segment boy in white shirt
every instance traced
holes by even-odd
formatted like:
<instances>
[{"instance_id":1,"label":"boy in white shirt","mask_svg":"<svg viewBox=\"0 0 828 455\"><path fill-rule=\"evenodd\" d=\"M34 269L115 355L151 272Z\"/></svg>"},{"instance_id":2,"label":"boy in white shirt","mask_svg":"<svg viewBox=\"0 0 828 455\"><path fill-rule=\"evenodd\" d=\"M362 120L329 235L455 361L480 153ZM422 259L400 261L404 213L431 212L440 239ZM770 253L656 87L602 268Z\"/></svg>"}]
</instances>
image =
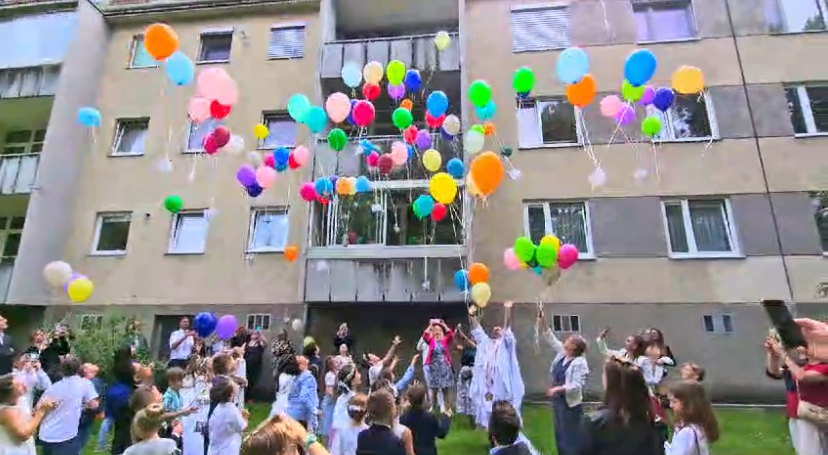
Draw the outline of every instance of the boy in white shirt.
<instances>
[{"instance_id":1,"label":"boy in white shirt","mask_svg":"<svg viewBox=\"0 0 828 455\"><path fill-rule=\"evenodd\" d=\"M60 368L63 378L47 388L41 399L51 400L57 403L55 408L43 420L40 426L38 438L42 441L42 455L48 455L79 452L81 447L76 447L80 420L84 408L96 408L98 404L98 395L92 382L80 376L81 370L81 363L77 358L69 356L61 363Z\"/></svg>"}]
</instances>

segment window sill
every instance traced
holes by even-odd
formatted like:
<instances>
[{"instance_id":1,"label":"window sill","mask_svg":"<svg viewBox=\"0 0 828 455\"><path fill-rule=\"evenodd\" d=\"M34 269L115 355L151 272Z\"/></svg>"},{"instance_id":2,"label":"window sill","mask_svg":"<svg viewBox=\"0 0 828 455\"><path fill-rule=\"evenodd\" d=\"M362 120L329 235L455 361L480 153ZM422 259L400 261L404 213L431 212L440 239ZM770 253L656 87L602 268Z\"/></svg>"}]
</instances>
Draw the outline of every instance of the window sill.
<instances>
[{"instance_id":1,"label":"window sill","mask_svg":"<svg viewBox=\"0 0 828 455\"><path fill-rule=\"evenodd\" d=\"M290 57L268 56L268 60L272 61L291 60L300 60L304 59L304 55L300 56L292 57Z\"/></svg>"},{"instance_id":2,"label":"window sill","mask_svg":"<svg viewBox=\"0 0 828 455\"><path fill-rule=\"evenodd\" d=\"M278 145L272 146L264 145L260 145L255 149L258 151L266 151L275 150L278 148L282 147L290 151L296 148L296 145Z\"/></svg>"},{"instance_id":3,"label":"window sill","mask_svg":"<svg viewBox=\"0 0 828 455\"><path fill-rule=\"evenodd\" d=\"M202 154L205 152L201 149L184 149L183 151L182 149L182 154L196 155L197 154Z\"/></svg>"},{"instance_id":4,"label":"window sill","mask_svg":"<svg viewBox=\"0 0 828 455\"><path fill-rule=\"evenodd\" d=\"M721 140L716 137L690 137L688 138L667 139L661 140L652 140L651 142L656 144L669 143L690 143L709 142L713 141L714 142Z\"/></svg>"},{"instance_id":5,"label":"window sill","mask_svg":"<svg viewBox=\"0 0 828 455\"><path fill-rule=\"evenodd\" d=\"M111 152L106 156L114 158L127 157L141 157L146 155L143 152L141 153L121 153Z\"/></svg>"},{"instance_id":6,"label":"window sill","mask_svg":"<svg viewBox=\"0 0 828 455\"><path fill-rule=\"evenodd\" d=\"M159 65L154 65L138 66L128 65L127 64L126 69L130 70L149 69L153 69L158 68L161 66Z\"/></svg>"},{"instance_id":7,"label":"window sill","mask_svg":"<svg viewBox=\"0 0 828 455\"><path fill-rule=\"evenodd\" d=\"M668 255L669 259L680 260L690 260L699 259L703 260L716 259L745 259L746 257L739 253L669 253Z\"/></svg>"},{"instance_id":8,"label":"window sill","mask_svg":"<svg viewBox=\"0 0 828 455\"><path fill-rule=\"evenodd\" d=\"M567 49L567 47L552 46L550 47L537 48L533 49L517 50L513 49L512 52L514 54L540 52L561 51Z\"/></svg>"},{"instance_id":9,"label":"window sill","mask_svg":"<svg viewBox=\"0 0 828 455\"><path fill-rule=\"evenodd\" d=\"M779 36L800 35L817 34L824 33L828 32L828 28L823 30L814 30L792 31L768 31L768 34L772 36Z\"/></svg>"},{"instance_id":10,"label":"window sill","mask_svg":"<svg viewBox=\"0 0 828 455\"><path fill-rule=\"evenodd\" d=\"M194 63L197 65L201 65L222 64L228 64L230 63L230 59L225 59L227 60L212 60L198 61Z\"/></svg>"},{"instance_id":11,"label":"window sill","mask_svg":"<svg viewBox=\"0 0 828 455\"><path fill-rule=\"evenodd\" d=\"M285 250L284 248L279 249L275 248L271 249L250 249L246 250L246 254L284 254Z\"/></svg>"},{"instance_id":12,"label":"window sill","mask_svg":"<svg viewBox=\"0 0 828 455\"><path fill-rule=\"evenodd\" d=\"M98 257L122 257L127 255L127 251L94 251L90 253L89 252L89 256Z\"/></svg>"},{"instance_id":13,"label":"window sill","mask_svg":"<svg viewBox=\"0 0 828 455\"><path fill-rule=\"evenodd\" d=\"M816 137L828 137L828 132L817 132L815 133L799 133L794 135L794 138L797 139L818 138Z\"/></svg>"},{"instance_id":14,"label":"window sill","mask_svg":"<svg viewBox=\"0 0 828 455\"><path fill-rule=\"evenodd\" d=\"M586 262L592 261L596 261L598 257L591 253L589 254L579 254L578 261L588 261Z\"/></svg>"},{"instance_id":15,"label":"window sill","mask_svg":"<svg viewBox=\"0 0 828 455\"><path fill-rule=\"evenodd\" d=\"M531 146L519 146L517 150L538 150L547 149L570 148L578 148L583 147L583 144L577 143L552 143L548 144L544 144Z\"/></svg>"},{"instance_id":16,"label":"window sill","mask_svg":"<svg viewBox=\"0 0 828 455\"><path fill-rule=\"evenodd\" d=\"M702 39L699 37L688 37L686 38L681 38L662 40L647 40L637 41L636 44L639 45L668 44L673 43L683 43L700 41Z\"/></svg>"},{"instance_id":17,"label":"window sill","mask_svg":"<svg viewBox=\"0 0 828 455\"><path fill-rule=\"evenodd\" d=\"M167 251L164 256L193 256L204 255L205 253L204 251L200 252L177 252Z\"/></svg>"},{"instance_id":18,"label":"window sill","mask_svg":"<svg viewBox=\"0 0 828 455\"><path fill-rule=\"evenodd\" d=\"M420 245L398 246L372 245L358 245L346 246L336 245L334 246L320 246L308 248L306 254L307 259L343 259L348 260L369 259L409 259L432 258L455 258L466 255L466 247L462 245Z\"/></svg>"}]
</instances>

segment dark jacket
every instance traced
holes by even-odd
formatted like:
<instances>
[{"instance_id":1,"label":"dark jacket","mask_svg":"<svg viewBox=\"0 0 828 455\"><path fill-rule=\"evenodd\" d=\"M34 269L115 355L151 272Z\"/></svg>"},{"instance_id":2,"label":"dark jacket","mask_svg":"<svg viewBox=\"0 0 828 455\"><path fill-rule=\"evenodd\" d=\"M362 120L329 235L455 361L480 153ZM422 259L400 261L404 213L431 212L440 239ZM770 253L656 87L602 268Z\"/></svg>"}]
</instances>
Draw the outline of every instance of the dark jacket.
<instances>
[{"instance_id":1,"label":"dark jacket","mask_svg":"<svg viewBox=\"0 0 828 455\"><path fill-rule=\"evenodd\" d=\"M91 380L99 397L98 406L94 408L84 408L79 423L79 429L89 428L93 425L96 419L97 415L105 409L105 404L104 404L106 392L103 380L100 378L96 377Z\"/></svg>"},{"instance_id":2,"label":"dark jacket","mask_svg":"<svg viewBox=\"0 0 828 455\"><path fill-rule=\"evenodd\" d=\"M625 424L615 419L608 410L602 409L585 416L584 420L582 445L579 455L664 455L664 433L652 422L630 422Z\"/></svg>"},{"instance_id":3,"label":"dark jacket","mask_svg":"<svg viewBox=\"0 0 828 455\"><path fill-rule=\"evenodd\" d=\"M11 337L7 334L2 334L2 343L0 346L0 375L12 373L14 361L16 354L16 352L12 345L13 341Z\"/></svg>"},{"instance_id":4,"label":"dark jacket","mask_svg":"<svg viewBox=\"0 0 828 455\"><path fill-rule=\"evenodd\" d=\"M375 424L358 434L356 455L406 455L406 453L402 440L395 435L390 427Z\"/></svg>"},{"instance_id":5,"label":"dark jacket","mask_svg":"<svg viewBox=\"0 0 828 455\"><path fill-rule=\"evenodd\" d=\"M338 336L340 335L335 336L334 340L334 344L335 352L338 353L340 345L345 344L351 352L353 345L353 338L349 333L343 337Z\"/></svg>"},{"instance_id":6,"label":"dark jacket","mask_svg":"<svg viewBox=\"0 0 828 455\"><path fill-rule=\"evenodd\" d=\"M508 446L497 449L492 451L492 455L531 455L531 452L528 446L525 442L515 442L517 443Z\"/></svg>"},{"instance_id":7,"label":"dark jacket","mask_svg":"<svg viewBox=\"0 0 828 455\"><path fill-rule=\"evenodd\" d=\"M400 423L408 427L412 434L413 440L414 450L417 455L437 455L436 439L444 439L448 434L450 427L450 419L444 415L437 416L430 412L419 410L410 410L401 416Z\"/></svg>"},{"instance_id":8,"label":"dark jacket","mask_svg":"<svg viewBox=\"0 0 828 455\"><path fill-rule=\"evenodd\" d=\"M131 445L131 434L130 429L133 417L129 402L132 392L136 389L133 383L127 383L115 382L107 391L105 402L105 415L109 418L113 419L113 439L111 449L111 455L119 455Z\"/></svg>"}]
</instances>

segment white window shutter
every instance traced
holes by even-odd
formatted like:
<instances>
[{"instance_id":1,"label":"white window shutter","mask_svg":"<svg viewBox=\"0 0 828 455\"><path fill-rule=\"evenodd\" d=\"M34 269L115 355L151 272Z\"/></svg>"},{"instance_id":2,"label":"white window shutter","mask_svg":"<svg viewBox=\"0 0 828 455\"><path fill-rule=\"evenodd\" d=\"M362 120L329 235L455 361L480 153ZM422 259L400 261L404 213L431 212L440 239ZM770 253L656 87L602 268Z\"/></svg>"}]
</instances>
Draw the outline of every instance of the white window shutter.
<instances>
[{"instance_id":1,"label":"white window shutter","mask_svg":"<svg viewBox=\"0 0 828 455\"><path fill-rule=\"evenodd\" d=\"M540 127L535 103L518 107L517 114L519 137L519 147L534 147L542 145L543 141L541 128Z\"/></svg>"},{"instance_id":2,"label":"white window shutter","mask_svg":"<svg viewBox=\"0 0 828 455\"><path fill-rule=\"evenodd\" d=\"M567 7L557 7L555 8L540 8L513 10L510 19L513 41L513 52L552 49L570 47L570 14Z\"/></svg>"},{"instance_id":3,"label":"white window shutter","mask_svg":"<svg viewBox=\"0 0 828 455\"><path fill-rule=\"evenodd\" d=\"M302 58L304 54L305 26L296 26L294 27L274 28L271 32L271 37L269 45L269 58Z\"/></svg>"}]
</instances>

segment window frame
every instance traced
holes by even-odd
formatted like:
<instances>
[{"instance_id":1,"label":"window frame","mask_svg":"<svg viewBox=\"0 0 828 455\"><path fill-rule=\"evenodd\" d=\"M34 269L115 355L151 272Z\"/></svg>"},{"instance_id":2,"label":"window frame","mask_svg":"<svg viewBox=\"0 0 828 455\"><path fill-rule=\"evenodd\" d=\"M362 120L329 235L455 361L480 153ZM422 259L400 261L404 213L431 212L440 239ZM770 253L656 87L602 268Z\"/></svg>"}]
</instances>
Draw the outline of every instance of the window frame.
<instances>
[{"instance_id":1,"label":"window frame","mask_svg":"<svg viewBox=\"0 0 828 455\"><path fill-rule=\"evenodd\" d=\"M687 3L690 16L690 26L692 29L692 37L667 39L663 40L658 39L638 40L638 29L636 24L636 44L641 45L647 44L668 43L676 43L696 41L700 40L700 35L697 17L694 6L693 0L663 0L659 3ZM635 23L636 8L646 8L646 18L648 30L652 30L651 24L652 22L652 12L654 8L650 2L646 3L638 2L635 0L631 0L631 4L633 15L633 20Z\"/></svg>"},{"instance_id":2,"label":"window frame","mask_svg":"<svg viewBox=\"0 0 828 455\"><path fill-rule=\"evenodd\" d=\"M279 23L271 25L268 46L268 60L298 60L304 58L307 45L307 25L303 22L291 22L287 23ZM292 30L294 29L302 30L302 42L301 55L297 56L275 56L270 54L270 42L272 42L274 32L282 30Z\"/></svg>"},{"instance_id":3,"label":"window frame","mask_svg":"<svg viewBox=\"0 0 828 455\"><path fill-rule=\"evenodd\" d=\"M223 64L230 63L232 56L233 42L234 30L231 26L227 28L222 28L203 30L199 33L199 45L196 62L194 63L203 65L212 64ZM202 60L202 56L205 50L204 45L204 37L209 36L215 37L218 36L228 36L230 39L230 45L228 51L228 55L227 59L207 60Z\"/></svg>"},{"instance_id":4,"label":"window frame","mask_svg":"<svg viewBox=\"0 0 828 455\"><path fill-rule=\"evenodd\" d=\"M116 218L120 217L124 218L128 218L130 224L129 228L131 231L131 223L133 215L133 212L129 211L115 211L111 212L100 212L96 214L95 228L92 245L90 253L91 256L125 256L127 252L129 237L127 235L127 246L122 250L99 250L100 235L105 219L110 218Z\"/></svg>"},{"instance_id":5,"label":"window frame","mask_svg":"<svg viewBox=\"0 0 828 455\"><path fill-rule=\"evenodd\" d=\"M298 127L298 123L292 119L287 111L283 110L275 110L273 111L263 111L261 117L261 123L270 129L270 119L275 117L279 121L283 121L293 123L295 127L294 144L289 145L277 144L275 147L283 147L289 150L291 150L297 147L299 130ZM274 147L266 145L267 137L262 139L258 139L257 150L272 150Z\"/></svg>"},{"instance_id":6,"label":"window frame","mask_svg":"<svg viewBox=\"0 0 828 455\"><path fill-rule=\"evenodd\" d=\"M820 246L822 250L822 254L824 257L828 257L828 250L824 246L822 229L820 223L820 218L825 218L828 227L828 197L822 196L822 192L810 192L809 195L811 199L814 210L813 221L814 219L814 225L820 238Z\"/></svg>"},{"instance_id":7,"label":"window frame","mask_svg":"<svg viewBox=\"0 0 828 455\"><path fill-rule=\"evenodd\" d=\"M284 246L280 248L276 247L268 247L258 248L254 247L256 224L257 217L260 213L269 214L277 214L286 217L288 226L288 238L290 234L290 206L259 206L257 207L251 207L248 231L248 240L246 248L246 253L252 254L269 253L284 253L286 247L290 244L289 239L286 239Z\"/></svg>"},{"instance_id":8,"label":"window frame","mask_svg":"<svg viewBox=\"0 0 828 455\"><path fill-rule=\"evenodd\" d=\"M719 140L721 139L715 113L715 109L713 105L712 98L707 90L703 90L699 96L703 98L711 134L705 137L693 137L679 138L675 137L675 131L673 127L674 104L666 111L662 114L664 117L664 123L670 128L663 128L661 132L670 132L663 138L654 138L650 141L654 143L673 143L696 142L706 142ZM646 111L647 115L653 115L654 106L647 106Z\"/></svg>"},{"instance_id":9,"label":"window frame","mask_svg":"<svg viewBox=\"0 0 828 455\"><path fill-rule=\"evenodd\" d=\"M170 232L168 238L167 255L201 255L206 254L207 241L209 237L209 232L210 218L206 214L206 209L192 209L190 210L183 210L175 214L172 218ZM173 250L179 226L180 217L193 216L197 214L200 215L207 223L207 227L204 236L204 245L203 250L199 252L191 251L182 252Z\"/></svg>"},{"instance_id":10,"label":"window frame","mask_svg":"<svg viewBox=\"0 0 828 455\"><path fill-rule=\"evenodd\" d=\"M144 35L141 33L133 35L130 45L129 57L127 64L127 69L137 69L158 68L161 64L155 60L155 64L149 65L135 65L135 59L138 50L138 46L143 44L144 39Z\"/></svg>"},{"instance_id":11,"label":"window frame","mask_svg":"<svg viewBox=\"0 0 828 455\"><path fill-rule=\"evenodd\" d=\"M571 105L575 116L575 125L577 142L559 142L547 143L543 142L543 126L542 117L543 109L539 109L539 104L547 104L558 101L569 104L565 96L559 95L553 95L549 96L541 96L517 101L516 111L518 139L518 146L519 150L525 150L555 148L565 148L582 147L584 144L583 129L583 125L576 106ZM521 120L520 113L523 103L534 102L534 107L536 122L535 126L540 132L541 140L541 144L535 145L531 145L523 144L521 138Z\"/></svg>"},{"instance_id":12,"label":"window frame","mask_svg":"<svg viewBox=\"0 0 828 455\"><path fill-rule=\"evenodd\" d=\"M103 315L97 314L80 314L79 317L79 328L81 331L92 330L101 330L103 327ZM91 321L91 327L87 326L87 321Z\"/></svg>"},{"instance_id":13,"label":"window frame","mask_svg":"<svg viewBox=\"0 0 828 455\"><path fill-rule=\"evenodd\" d=\"M702 329L705 334L712 335L722 335L729 336L735 334L735 319L732 313L728 312L723 312L719 313L703 314L701 319ZM707 330L705 319L710 317L713 327L712 331ZM726 331L726 325L724 322L725 318L729 319L731 331Z\"/></svg>"},{"instance_id":14,"label":"window frame","mask_svg":"<svg viewBox=\"0 0 828 455\"><path fill-rule=\"evenodd\" d=\"M810 97L806 90L811 87L815 88L819 87L824 88L828 87L828 82L807 84L805 83L800 84L786 85L783 89L795 89L800 105L801 114L806 128L806 133L796 133L794 124L791 125L794 130L794 138L800 138L828 136L828 131L818 131L811 105Z\"/></svg>"},{"instance_id":15,"label":"window frame","mask_svg":"<svg viewBox=\"0 0 828 455\"><path fill-rule=\"evenodd\" d=\"M582 325L581 316L577 314L553 314L551 328L553 332L561 334L566 333L581 333L582 329ZM577 322L578 330L572 330L572 322L573 318ZM565 321L568 321L570 326L569 329L571 330L564 330L566 324L562 323Z\"/></svg>"},{"instance_id":16,"label":"window frame","mask_svg":"<svg viewBox=\"0 0 828 455\"><path fill-rule=\"evenodd\" d=\"M726 197L699 197L701 198L665 199L661 201L661 209L663 225L668 252L668 258L673 259L706 259L729 258L743 258L740 241L731 203L730 198ZM723 201L722 209L732 251L723 252L711 251L698 251L689 208L689 201L705 201ZM673 252L666 209L667 204L676 204L677 202L681 207L683 224L689 252Z\"/></svg>"},{"instance_id":17,"label":"window frame","mask_svg":"<svg viewBox=\"0 0 828 455\"><path fill-rule=\"evenodd\" d=\"M136 118L121 118L116 120L116 129L109 155L111 157L130 157L145 156L146 141L149 131L150 118L146 117L138 117ZM145 131L144 145L139 153L119 153L119 149L124 135L130 125L137 125L143 123Z\"/></svg>"},{"instance_id":18,"label":"window frame","mask_svg":"<svg viewBox=\"0 0 828 455\"><path fill-rule=\"evenodd\" d=\"M788 25L785 19L785 5L792 0L775 0L773 4L777 7L774 12L776 23L769 23L770 33L775 34L789 34L812 33L820 33L828 31L828 1L824 0L805 0L808 1L814 1L818 9L821 9L823 23L825 27L820 30L808 30L792 31L788 30ZM804 1L802 0L793 0L796 1Z\"/></svg>"},{"instance_id":19,"label":"window frame","mask_svg":"<svg viewBox=\"0 0 828 455\"><path fill-rule=\"evenodd\" d=\"M4 133L4 138L0 155L4 157L17 156L39 155L42 151L45 141L45 134L46 128L42 129L31 129L27 130L23 129L13 129ZM9 141L8 136L15 133L21 133L26 132L30 133L27 140L23 142ZM21 153L5 153L7 149L21 147L25 150ZM44 133L42 139L38 140L38 134L42 130ZM34 149L38 148L41 150L35 151Z\"/></svg>"},{"instance_id":20,"label":"window frame","mask_svg":"<svg viewBox=\"0 0 828 455\"><path fill-rule=\"evenodd\" d=\"M515 5L510 8L510 32L512 40L512 54L532 52L542 52L558 50L563 50L573 45L572 40L572 16L569 10L571 5L565 2L554 2L550 3L545 3L521 5ZM519 50L515 50L514 35L514 28L512 24L512 18L515 13L524 13L534 11L541 11L544 10L563 10L567 12L568 38L567 44L563 46L550 46Z\"/></svg>"},{"instance_id":21,"label":"window frame","mask_svg":"<svg viewBox=\"0 0 828 455\"><path fill-rule=\"evenodd\" d=\"M187 130L184 140L185 141L182 154L204 154L203 144L196 148L190 148L190 140L193 133L199 129L205 122L216 122L214 129L223 124L222 120L216 119L211 117L200 123L194 121L188 117Z\"/></svg>"},{"instance_id":22,"label":"window frame","mask_svg":"<svg viewBox=\"0 0 828 455\"><path fill-rule=\"evenodd\" d=\"M590 205L588 200L545 200L541 201L523 201L523 213L524 235L531 238L530 233L529 206L543 205L545 228L546 235L554 234L551 229L551 204L583 204L584 208L583 215L583 220L585 224L586 240L588 251L579 251L579 255L578 260L592 260L597 259L595 252L591 224Z\"/></svg>"},{"instance_id":23,"label":"window frame","mask_svg":"<svg viewBox=\"0 0 828 455\"><path fill-rule=\"evenodd\" d=\"M262 332L269 331L272 325L272 314L264 313L251 313L246 315L246 322L247 330L260 330L258 329L260 326ZM256 326L256 318L261 318L262 324ZM264 322L267 321L267 327L264 327ZM253 322L252 327L251 326L251 321Z\"/></svg>"}]
</instances>

